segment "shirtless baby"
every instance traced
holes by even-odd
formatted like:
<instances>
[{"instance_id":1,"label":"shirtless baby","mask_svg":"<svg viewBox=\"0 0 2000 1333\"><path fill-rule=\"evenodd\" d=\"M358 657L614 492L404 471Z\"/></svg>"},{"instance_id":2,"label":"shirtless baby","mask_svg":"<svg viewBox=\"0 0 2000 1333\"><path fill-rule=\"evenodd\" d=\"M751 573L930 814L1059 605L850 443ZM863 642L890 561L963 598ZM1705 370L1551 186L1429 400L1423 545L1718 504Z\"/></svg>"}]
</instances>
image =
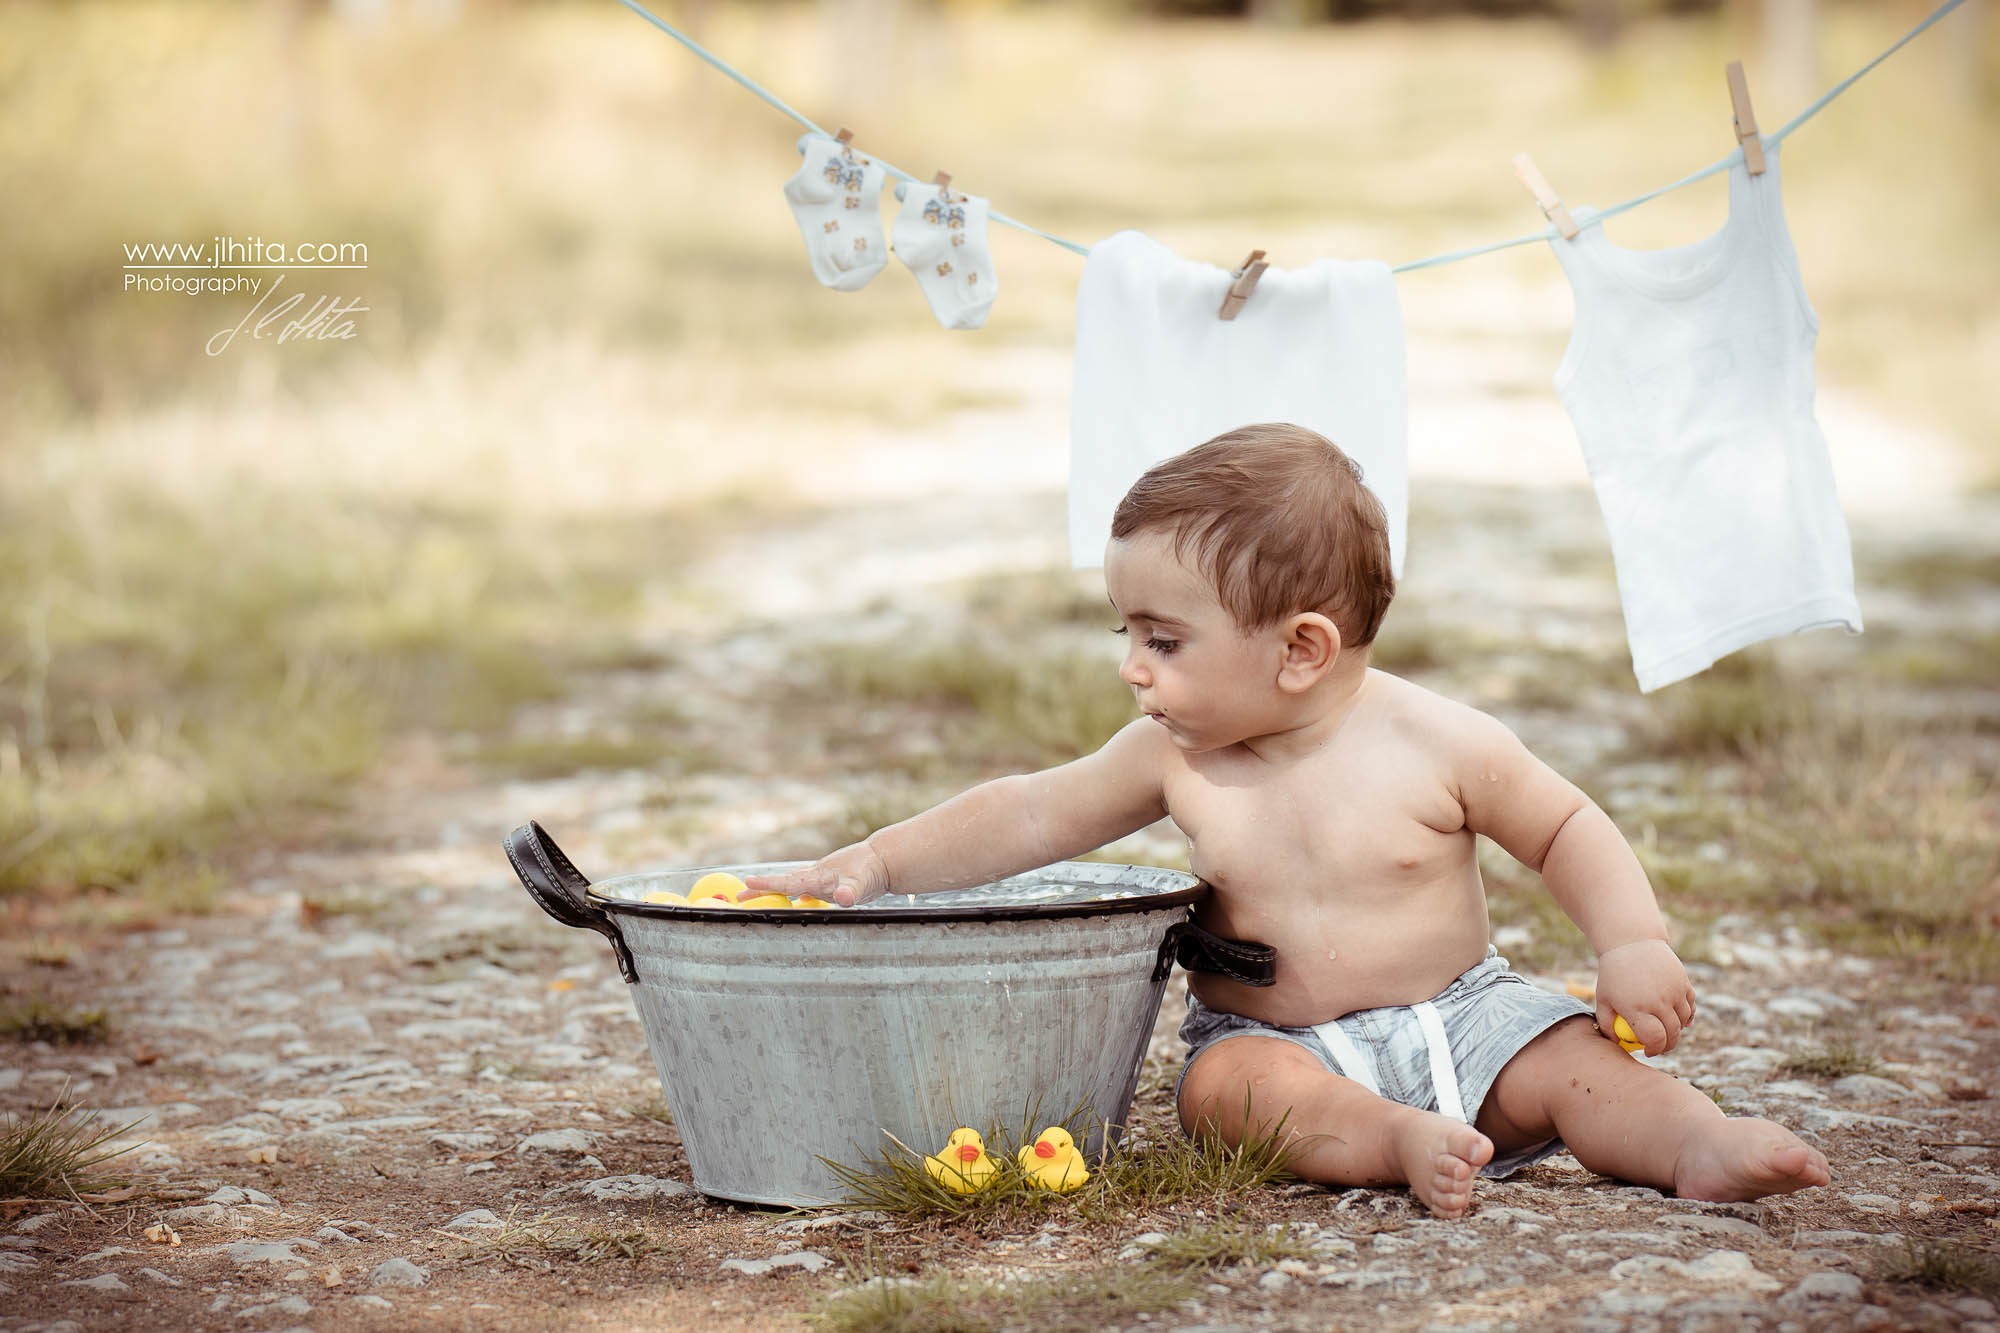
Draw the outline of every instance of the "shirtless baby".
<instances>
[{"instance_id":1,"label":"shirtless baby","mask_svg":"<svg viewBox=\"0 0 2000 1333\"><path fill-rule=\"evenodd\" d=\"M1502 1175L1566 1147L1590 1170L1705 1200L1741 1200L1828 1183L1824 1156L1772 1121L1726 1117L1704 1093L1632 1058L1604 1034L1622 1014L1651 1055L1671 1050L1694 1015L1694 996L1638 861L1607 815L1490 717L1370 666L1370 648L1394 591L1384 513L1347 457L1320 435L1291 425L1237 429L1153 468L1118 507L1104 566L1110 599L1130 642L1120 673L1144 714L1090 756L1042 772L998 778L790 874L751 878L752 890L818 894L848 906L884 895L969 887L1075 856L1169 816L1190 840L1191 868L1212 887L1199 923L1215 935L1276 946L1270 973L1193 971L1178 1108L1184 1128L1235 1143L1285 1127L1294 1171L1340 1186L1405 1184L1438 1215L1463 1215L1477 1174ZM1482 833L1536 872L1597 953L1596 1009L1532 987L1494 955L1475 847Z\"/></svg>"}]
</instances>

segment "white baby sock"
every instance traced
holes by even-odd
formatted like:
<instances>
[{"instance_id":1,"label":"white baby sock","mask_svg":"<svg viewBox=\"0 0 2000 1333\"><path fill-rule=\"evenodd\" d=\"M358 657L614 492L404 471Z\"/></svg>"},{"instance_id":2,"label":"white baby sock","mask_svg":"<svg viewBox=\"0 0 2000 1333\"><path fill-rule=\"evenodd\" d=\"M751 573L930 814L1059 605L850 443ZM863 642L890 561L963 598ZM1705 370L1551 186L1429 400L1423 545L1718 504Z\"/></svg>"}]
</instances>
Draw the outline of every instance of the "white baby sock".
<instances>
[{"instance_id":1,"label":"white baby sock","mask_svg":"<svg viewBox=\"0 0 2000 1333\"><path fill-rule=\"evenodd\" d=\"M945 328L972 330L982 327L997 292L997 280L987 246L988 201L934 184L908 186L893 232L895 252L914 273L937 319Z\"/></svg>"},{"instance_id":2,"label":"white baby sock","mask_svg":"<svg viewBox=\"0 0 2000 1333\"><path fill-rule=\"evenodd\" d=\"M822 284L843 291L856 291L886 266L888 257L878 202L886 174L880 166L832 137L809 134L799 140L805 158L799 170L783 187L805 240L813 270Z\"/></svg>"}]
</instances>

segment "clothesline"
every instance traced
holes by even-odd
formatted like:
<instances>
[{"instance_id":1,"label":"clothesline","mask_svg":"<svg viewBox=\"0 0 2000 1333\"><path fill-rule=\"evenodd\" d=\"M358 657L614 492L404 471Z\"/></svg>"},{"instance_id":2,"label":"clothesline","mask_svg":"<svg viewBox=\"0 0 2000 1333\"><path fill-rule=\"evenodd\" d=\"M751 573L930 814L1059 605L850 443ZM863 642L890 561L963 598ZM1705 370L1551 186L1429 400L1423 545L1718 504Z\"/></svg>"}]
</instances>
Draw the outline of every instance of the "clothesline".
<instances>
[{"instance_id":1,"label":"clothesline","mask_svg":"<svg viewBox=\"0 0 2000 1333\"><path fill-rule=\"evenodd\" d=\"M1762 136L1765 143L1773 147L1883 61L1965 1L1943 0L1936 10L1904 36L1833 87L1772 134ZM619 1L685 46L696 55L814 133L825 136L827 131L634 0ZM1602 221L1726 169L1743 155L1740 146L1717 161L1674 182L1596 212L1579 227L1602 225ZM1393 267L1392 272L1399 273L1450 263L1499 250L1556 238L1557 230L1553 226L1503 241L1443 253ZM1042 238L1085 257L1090 247L1051 234L993 209L989 219ZM874 154L876 162L891 176L915 184L922 183L913 175Z\"/></svg>"}]
</instances>

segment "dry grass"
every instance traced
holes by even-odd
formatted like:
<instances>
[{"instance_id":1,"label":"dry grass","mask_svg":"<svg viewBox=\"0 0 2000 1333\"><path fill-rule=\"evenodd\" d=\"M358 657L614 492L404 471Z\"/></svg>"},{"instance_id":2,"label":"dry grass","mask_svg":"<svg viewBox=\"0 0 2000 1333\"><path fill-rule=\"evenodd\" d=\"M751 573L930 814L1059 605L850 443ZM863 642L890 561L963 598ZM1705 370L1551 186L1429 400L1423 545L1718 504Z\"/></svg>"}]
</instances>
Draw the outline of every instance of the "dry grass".
<instances>
[{"instance_id":1,"label":"dry grass","mask_svg":"<svg viewBox=\"0 0 2000 1333\"><path fill-rule=\"evenodd\" d=\"M989 1186L965 1196L943 1188L925 1169L922 1152L908 1146L891 1146L874 1160L860 1164L826 1163L844 1185L847 1206L901 1215L969 1218L1005 1228L1046 1213L1088 1221L1128 1218L1138 1209L1185 1203L1221 1206L1229 1199L1291 1178L1286 1162L1298 1136L1287 1137L1282 1120L1269 1135L1253 1135L1234 1148L1211 1136L1189 1137L1171 1127L1159 1133L1137 1126L1099 1163L1081 1189L1060 1195L1030 1185L1014 1157L1020 1145L1033 1142L1044 1122L1030 1114L1019 1129L994 1125L981 1133L998 1170ZM1061 1121L1082 1144L1088 1113L1080 1111Z\"/></svg>"},{"instance_id":2,"label":"dry grass","mask_svg":"<svg viewBox=\"0 0 2000 1333\"><path fill-rule=\"evenodd\" d=\"M995 236L1008 289L982 337L943 336L899 274L843 296L813 286L776 186L792 162L793 127L614 5L471 7L457 24L344 25L318 6L289 48L263 6L148 0L125 6L6 5L0 55L0 175L43 206L0 214L0 362L8 369L0 454L0 893L69 897L97 916L215 906L236 852L340 802L406 728L501 734L523 704L560 695L580 671L647 664L637 633L731 611L683 603L676 574L712 533L748 527L805 500L854 493L848 464L861 440L923 443L966 422L1043 430L1014 404L1053 401L1072 330L1076 256L1011 232ZM1549 22L1386 22L1277 33L1240 24L1139 22L1078 6L945 8L877 56L864 87L842 87L809 4L718 7L703 38L823 119L855 123L865 143L906 166L943 162L1007 211L1086 242L1136 224L1188 256L1232 262L1252 243L1284 256L1379 254L1396 262L1538 226L1505 163L1529 144L1575 199L1609 202L1716 157L1729 143L1716 72L1744 41L1718 16L1642 21L1615 52L1590 55ZM1981 448L2000 435L1975 328L2000 277L1989 172L1996 113L1952 103L1948 32L1915 43L1786 145L1786 204L1824 328L1820 376ZM239 235L365 241L371 266L348 292L371 305L356 343L201 351L234 300L128 295L103 279L127 242ZM1088 750L1128 713L1108 664L1079 658L983 673L907 657L887 673L978 724L978 743L1028 764ZM1540 246L1403 278L1406 318L1415 337L1485 338L1476 371L1494 394L1543 393L1566 328L1519 318L1563 285ZM1090 624L1099 594L1063 574L969 589L997 619ZM1620 219L1627 245L1670 244L1713 228L1721 190L1711 181ZM1850 69L1902 29L1902 12L1846 5L1825 12L1825 69ZM1717 698L1681 727L1690 754L1775 742L1738 699ZM507 771L546 773L649 758L612 742L539 755L489 751ZM1915 585L1962 590L1992 570L1944 552L1888 571ZM1855 853L1812 872L1835 898L1878 899L1884 872ZM1960 845L1940 836L1945 905L1964 895ZM1408 666L1446 662L1455 645L1416 639L1394 650ZM1934 662L1941 679L1978 683L1978 653ZM1852 208L1856 197L1923 197L1914 213ZM1553 705L1572 683L1529 674Z\"/></svg>"},{"instance_id":3,"label":"dry grass","mask_svg":"<svg viewBox=\"0 0 2000 1333\"><path fill-rule=\"evenodd\" d=\"M1091 1333L1173 1310L1198 1296L1193 1281L1146 1266L1122 1266L1086 1272L1019 1272L995 1279L931 1268L912 1278L857 1269L856 1283L820 1300L808 1316L813 1326L839 1333L990 1333L1029 1328L1057 1333Z\"/></svg>"},{"instance_id":4,"label":"dry grass","mask_svg":"<svg viewBox=\"0 0 2000 1333\"><path fill-rule=\"evenodd\" d=\"M65 1102L66 1089L47 1109L14 1114L0 1134L0 1198L73 1198L111 1189L124 1181L103 1171L101 1166L137 1145L113 1143L140 1122L106 1128L91 1111Z\"/></svg>"},{"instance_id":5,"label":"dry grass","mask_svg":"<svg viewBox=\"0 0 2000 1333\"><path fill-rule=\"evenodd\" d=\"M1878 1056L1850 1041L1832 1040L1819 1046L1795 1052L1787 1056L1779 1066L1781 1073L1805 1074L1813 1077L1832 1079L1858 1074L1876 1074L1883 1067Z\"/></svg>"},{"instance_id":6,"label":"dry grass","mask_svg":"<svg viewBox=\"0 0 2000 1333\"><path fill-rule=\"evenodd\" d=\"M107 1012L101 1008L87 1008L53 1004L38 995L22 1001L0 1004L0 1036L22 1041L43 1041L58 1045L101 1045L110 1036L111 1024Z\"/></svg>"},{"instance_id":7,"label":"dry grass","mask_svg":"<svg viewBox=\"0 0 2000 1333\"><path fill-rule=\"evenodd\" d=\"M1095 750L1137 715L1130 689L1119 680L1113 655L1066 651L1036 655L998 641L980 640L974 632L964 642L922 647L902 641L817 646L799 653L798 674L817 673L827 700L854 707L927 706L949 709L964 722L959 740L1031 763L1061 762Z\"/></svg>"},{"instance_id":8,"label":"dry grass","mask_svg":"<svg viewBox=\"0 0 2000 1333\"><path fill-rule=\"evenodd\" d=\"M1147 1262L1169 1271L1204 1275L1239 1266L1269 1267L1285 1259L1307 1260L1314 1256L1311 1247L1291 1237L1282 1225L1265 1226L1248 1223L1223 1221L1171 1233L1164 1240L1147 1247Z\"/></svg>"},{"instance_id":9,"label":"dry grass","mask_svg":"<svg viewBox=\"0 0 2000 1333\"><path fill-rule=\"evenodd\" d=\"M1963 1292L2000 1300L2000 1256L1963 1241L1906 1238L1900 1249L1886 1251L1877 1263L1874 1275L1881 1280L1916 1285L1943 1292Z\"/></svg>"},{"instance_id":10,"label":"dry grass","mask_svg":"<svg viewBox=\"0 0 2000 1333\"><path fill-rule=\"evenodd\" d=\"M494 1264L547 1272L558 1263L592 1265L610 1262L634 1263L671 1248L670 1242L644 1227L607 1222L586 1223L547 1211L524 1218L518 1205L497 1223L484 1228L434 1231L460 1247L450 1258L464 1264Z\"/></svg>"},{"instance_id":11,"label":"dry grass","mask_svg":"<svg viewBox=\"0 0 2000 1333\"><path fill-rule=\"evenodd\" d=\"M1953 743L1968 730L1965 719L1949 715L1906 718L1891 710L1898 696L1890 682L1845 679L1787 663L1772 651L1741 654L1662 696L1642 752L1676 757L1689 767L1689 802L1664 818L1647 867L1662 878L1655 885L1703 901L1804 909L1804 920L1830 938L1869 952L1922 958L1950 976L1979 979L2000 975L2000 787L1975 753ZM1724 848L1720 864L1660 854L1657 847L1698 840Z\"/></svg>"}]
</instances>

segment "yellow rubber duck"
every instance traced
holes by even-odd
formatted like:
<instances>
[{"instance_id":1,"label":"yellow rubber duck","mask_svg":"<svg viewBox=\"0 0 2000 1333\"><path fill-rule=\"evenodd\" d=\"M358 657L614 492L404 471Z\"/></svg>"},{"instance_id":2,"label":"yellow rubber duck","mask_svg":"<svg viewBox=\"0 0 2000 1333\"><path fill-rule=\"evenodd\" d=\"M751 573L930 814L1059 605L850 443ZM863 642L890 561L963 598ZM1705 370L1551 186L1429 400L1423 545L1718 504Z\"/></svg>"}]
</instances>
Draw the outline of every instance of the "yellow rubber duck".
<instances>
[{"instance_id":1,"label":"yellow rubber duck","mask_svg":"<svg viewBox=\"0 0 2000 1333\"><path fill-rule=\"evenodd\" d=\"M1625 1051L1636 1054L1644 1051L1644 1042L1637 1038L1636 1034L1624 1017L1614 1013L1614 1018L1612 1036Z\"/></svg>"},{"instance_id":2,"label":"yellow rubber duck","mask_svg":"<svg viewBox=\"0 0 2000 1333\"><path fill-rule=\"evenodd\" d=\"M709 872L697 880L688 890L687 897L689 903L699 905L710 899L723 899L726 906L736 903L738 895L746 890L747 886L740 878L727 872Z\"/></svg>"},{"instance_id":3,"label":"yellow rubber duck","mask_svg":"<svg viewBox=\"0 0 2000 1333\"><path fill-rule=\"evenodd\" d=\"M640 900L646 903L680 905L689 905L689 899L684 895L663 890L659 890L647 894Z\"/></svg>"},{"instance_id":4,"label":"yellow rubber duck","mask_svg":"<svg viewBox=\"0 0 2000 1333\"><path fill-rule=\"evenodd\" d=\"M991 1184L998 1166L987 1153L979 1132L967 1127L960 1127L951 1133L941 1154L924 1158L925 1168L930 1177L948 1190L960 1194L973 1194Z\"/></svg>"},{"instance_id":5,"label":"yellow rubber duck","mask_svg":"<svg viewBox=\"0 0 2000 1333\"><path fill-rule=\"evenodd\" d=\"M816 909L833 908L838 905L811 895L803 895L791 900L793 906L802 909L809 908Z\"/></svg>"},{"instance_id":6,"label":"yellow rubber duck","mask_svg":"<svg viewBox=\"0 0 2000 1333\"><path fill-rule=\"evenodd\" d=\"M733 905L745 908L773 908L788 909L795 906L794 901L784 894L767 893L736 900Z\"/></svg>"},{"instance_id":7,"label":"yellow rubber duck","mask_svg":"<svg viewBox=\"0 0 2000 1333\"><path fill-rule=\"evenodd\" d=\"M1065 1193L1078 1189L1088 1180L1089 1174L1082 1155L1075 1146L1072 1135L1064 1128L1057 1126L1043 1130L1033 1144L1020 1148L1017 1158L1029 1183L1037 1187Z\"/></svg>"}]
</instances>

